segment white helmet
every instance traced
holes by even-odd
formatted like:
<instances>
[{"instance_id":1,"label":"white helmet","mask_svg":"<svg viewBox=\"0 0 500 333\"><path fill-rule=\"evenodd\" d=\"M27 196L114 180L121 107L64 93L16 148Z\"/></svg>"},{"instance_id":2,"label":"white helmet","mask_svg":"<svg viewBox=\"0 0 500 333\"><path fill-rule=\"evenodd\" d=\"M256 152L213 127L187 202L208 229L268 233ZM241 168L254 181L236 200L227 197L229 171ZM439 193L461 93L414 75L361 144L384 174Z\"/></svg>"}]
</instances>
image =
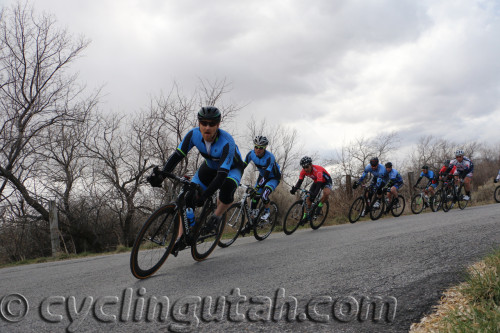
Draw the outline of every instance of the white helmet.
<instances>
[{"instance_id":1,"label":"white helmet","mask_svg":"<svg viewBox=\"0 0 500 333\"><path fill-rule=\"evenodd\" d=\"M464 151L460 149L459 149L455 151L455 156L464 156Z\"/></svg>"},{"instance_id":2,"label":"white helmet","mask_svg":"<svg viewBox=\"0 0 500 333\"><path fill-rule=\"evenodd\" d=\"M270 143L269 142L268 139L264 136L256 136L253 141L255 145L266 146Z\"/></svg>"}]
</instances>

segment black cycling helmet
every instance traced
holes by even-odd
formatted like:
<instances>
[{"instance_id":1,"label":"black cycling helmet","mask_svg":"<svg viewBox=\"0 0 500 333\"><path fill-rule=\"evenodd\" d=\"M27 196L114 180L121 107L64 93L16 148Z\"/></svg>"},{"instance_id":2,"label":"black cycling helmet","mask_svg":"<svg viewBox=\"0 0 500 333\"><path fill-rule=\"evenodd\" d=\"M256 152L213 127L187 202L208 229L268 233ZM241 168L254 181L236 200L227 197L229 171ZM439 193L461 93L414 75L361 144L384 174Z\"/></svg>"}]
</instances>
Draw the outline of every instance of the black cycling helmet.
<instances>
[{"instance_id":1,"label":"black cycling helmet","mask_svg":"<svg viewBox=\"0 0 500 333\"><path fill-rule=\"evenodd\" d=\"M387 162L385 165L386 168L392 168L392 162Z\"/></svg>"},{"instance_id":2,"label":"black cycling helmet","mask_svg":"<svg viewBox=\"0 0 500 333\"><path fill-rule=\"evenodd\" d=\"M300 161L301 168L302 167L304 167L312 164L312 159L310 157L306 156L304 156Z\"/></svg>"},{"instance_id":3,"label":"black cycling helmet","mask_svg":"<svg viewBox=\"0 0 500 333\"><path fill-rule=\"evenodd\" d=\"M422 167L423 170L427 170L430 168L426 165L425 165L423 166Z\"/></svg>"},{"instance_id":4,"label":"black cycling helmet","mask_svg":"<svg viewBox=\"0 0 500 333\"><path fill-rule=\"evenodd\" d=\"M213 106L205 106L200 109L198 113L198 120L212 120L218 122L216 123L220 122L221 118L221 113L218 108L217 108Z\"/></svg>"},{"instance_id":5,"label":"black cycling helmet","mask_svg":"<svg viewBox=\"0 0 500 333\"><path fill-rule=\"evenodd\" d=\"M444 161L444 165L447 167L448 167L451 161L448 159Z\"/></svg>"},{"instance_id":6,"label":"black cycling helmet","mask_svg":"<svg viewBox=\"0 0 500 333\"><path fill-rule=\"evenodd\" d=\"M378 157L372 157L370 160L370 165L373 166L377 166L379 164L379 160Z\"/></svg>"}]
</instances>

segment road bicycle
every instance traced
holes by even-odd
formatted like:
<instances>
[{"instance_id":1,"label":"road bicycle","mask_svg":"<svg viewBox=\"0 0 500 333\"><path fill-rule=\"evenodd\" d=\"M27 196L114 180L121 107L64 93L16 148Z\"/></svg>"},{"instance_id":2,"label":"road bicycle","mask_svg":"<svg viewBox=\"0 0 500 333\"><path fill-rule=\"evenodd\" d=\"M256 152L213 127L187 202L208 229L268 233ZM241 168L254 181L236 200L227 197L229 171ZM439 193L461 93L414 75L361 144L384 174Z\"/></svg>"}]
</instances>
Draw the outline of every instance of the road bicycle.
<instances>
[{"instance_id":1,"label":"road bicycle","mask_svg":"<svg viewBox=\"0 0 500 333\"><path fill-rule=\"evenodd\" d=\"M329 204L328 200L324 203L322 207L318 207L318 205L321 201L323 189L319 192L309 210L307 207L307 198L311 196L311 192L304 189L298 189L300 192L300 199L293 203L287 212L283 221L283 230L286 235L290 235L298 229L299 227L305 225L308 221L312 229L315 230L321 227L324 223L328 215L329 209Z\"/></svg>"},{"instance_id":2,"label":"road bicycle","mask_svg":"<svg viewBox=\"0 0 500 333\"><path fill-rule=\"evenodd\" d=\"M197 216L194 226L189 225L186 215L185 198L187 192L191 190L198 191L200 186L191 182L188 177L181 177L168 173L163 173L164 176L180 183L182 187L175 201L162 206L152 213L143 225L136 238L131 252L130 263L131 272L137 279L145 279L154 274L163 264L171 253L176 256L181 249L190 248L193 259L197 261L201 261L207 258L215 248L222 234L225 223L222 219L216 219L213 214L217 205L215 195L207 199L202 208L196 211L201 211ZM180 232L182 227L182 236L176 241ZM159 173L156 167L154 172Z\"/></svg>"},{"instance_id":3,"label":"road bicycle","mask_svg":"<svg viewBox=\"0 0 500 333\"><path fill-rule=\"evenodd\" d=\"M415 214L419 214L424 210L430 207L432 211L438 211L436 210L432 207L437 207L439 206L433 204L436 195L430 196L430 197L426 194L425 193L425 189L429 187L427 186L423 187L417 187L420 191L420 193L415 194L412 198L410 206L411 207L411 211Z\"/></svg>"},{"instance_id":4,"label":"road bicycle","mask_svg":"<svg viewBox=\"0 0 500 333\"><path fill-rule=\"evenodd\" d=\"M461 178L459 178L459 186L455 185L454 180L445 183L445 187L443 187L444 191L442 194L442 207L443 211L447 212L453 208L456 202L458 205L461 210L465 209L468 204L468 200L463 200L464 194L462 194L462 190L464 186L464 180Z\"/></svg>"},{"instance_id":5,"label":"road bicycle","mask_svg":"<svg viewBox=\"0 0 500 333\"><path fill-rule=\"evenodd\" d=\"M494 198L497 203L500 203L500 185L496 187L494 193Z\"/></svg>"},{"instance_id":6,"label":"road bicycle","mask_svg":"<svg viewBox=\"0 0 500 333\"><path fill-rule=\"evenodd\" d=\"M349 210L348 217L350 222L353 223L357 222L361 217L365 216L365 214L369 213L371 204L371 200L375 192L374 186L370 184L361 184L363 190L363 194L356 198L353 202Z\"/></svg>"},{"instance_id":7,"label":"road bicycle","mask_svg":"<svg viewBox=\"0 0 500 333\"><path fill-rule=\"evenodd\" d=\"M380 218L384 214L388 214L390 211L394 217L399 217L404 211L405 205L405 201L404 197L399 193L397 198L395 198L390 202L386 195L384 195L384 198L372 200L370 211L370 217L372 220L376 220ZM390 192L390 187L384 187L382 192L385 193ZM377 200L379 203L378 208L376 204Z\"/></svg>"},{"instance_id":8,"label":"road bicycle","mask_svg":"<svg viewBox=\"0 0 500 333\"><path fill-rule=\"evenodd\" d=\"M261 199L258 208L258 212L256 215L252 215L249 202L252 199L256 199L260 197L256 192L253 187L245 185L239 185L246 190L245 191L240 201L233 204L228 208L224 215L225 223L224 231L222 236L218 243L219 246L224 248L229 246L234 243L239 236L243 236L253 230L254 236L257 240L261 241L267 238L273 231L277 222L279 212L277 204L271 200L269 206L270 214L266 219L262 219L264 212L264 204Z\"/></svg>"}]
</instances>

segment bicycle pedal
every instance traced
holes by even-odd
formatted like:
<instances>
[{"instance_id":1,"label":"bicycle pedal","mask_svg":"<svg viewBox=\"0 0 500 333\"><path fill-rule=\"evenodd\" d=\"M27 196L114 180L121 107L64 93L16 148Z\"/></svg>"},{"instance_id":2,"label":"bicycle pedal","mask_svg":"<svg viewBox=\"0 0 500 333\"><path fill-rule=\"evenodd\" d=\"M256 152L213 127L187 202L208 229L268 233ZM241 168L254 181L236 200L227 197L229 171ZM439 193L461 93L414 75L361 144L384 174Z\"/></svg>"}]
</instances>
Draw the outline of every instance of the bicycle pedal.
<instances>
[{"instance_id":1,"label":"bicycle pedal","mask_svg":"<svg viewBox=\"0 0 500 333\"><path fill-rule=\"evenodd\" d=\"M187 245L185 241L179 241L175 243L173 248L171 252L174 256L175 257L177 257L178 253L183 250L187 248Z\"/></svg>"}]
</instances>

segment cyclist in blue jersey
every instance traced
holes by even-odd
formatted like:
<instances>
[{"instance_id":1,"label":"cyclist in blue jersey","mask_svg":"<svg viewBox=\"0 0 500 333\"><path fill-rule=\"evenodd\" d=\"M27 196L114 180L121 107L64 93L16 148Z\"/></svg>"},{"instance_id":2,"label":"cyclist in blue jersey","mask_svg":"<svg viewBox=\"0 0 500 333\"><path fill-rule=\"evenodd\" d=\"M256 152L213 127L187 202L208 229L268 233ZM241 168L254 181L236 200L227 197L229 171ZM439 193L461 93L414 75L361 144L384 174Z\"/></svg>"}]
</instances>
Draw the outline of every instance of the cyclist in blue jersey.
<instances>
[{"instance_id":1,"label":"cyclist in blue jersey","mask_svg":"<svg viewBox=\"0 0 500 333\"><path fill-rule=\"evenodd\" d=\"M438 185L438 180L437 182L438 177L427 165L423 165L425 166L422 166L422 171L414 186L414 188L418 188L417 187L420 182L424 177L428 179L427 184L426 184L424 189L425 197L426 201L423 203L427 206L429 205L427 201L430 194L431 198L435 193L435 189L436 189Z\"/></svg>"},{"instance_id":2,"label":"cyclist in blue jersey","mask_svg":"<svg viewBox=\"0 0 500 333\"><path fill-rule=\"evenodd\" d=\"M500 169L497 176L494 180L494 183L498 183L500 179Z\"/></svg>"},{"instance_id":3,"label":"cyclist in blue jersey","mask_svg":"<svg viewBox=\"0 0 500 333\"><path fill-rule=\"evenodd\" d=\"M254 150L249 151L244 161L246 167L252 160L260 173L255 186L256 192L261 195L265 208L264 214L260 218L264 220L268 219L270 212L269 205L270 201L269 196L276 188L279 184L281 179L281 174L279 165L277 163L273 154L266 150L267 146L269 143L268 139L264 136L256 136L253 141L254 145ZM252 216L255 217L258 213L257 205L259 200L254 198L251 202Z\"/></svg>"},{"instance_id":4,"label":"cyclist in blue jersey","mask_svg":"<svg viewBox=\"0 0 500 333\"><path fill-rule=\"evenodd\" d=\"M391 162L388 162L385 164L386 172L384 179L386 186L391 190L386 194L390 204L387 207L387 211L390 211L391 205L398 203L398 190L403 186L404 182L402 177L397 170L393 168Z\"/></svg>"},{"instance_id":5,"label":"cyclist in blue jersey","mask_svg":"<svg viewBox=\"0 0 500 333\"><path fill-rule=\"evenodd\" d=\"M364 179L369 173L373 176L370 186L376 189L377 193L378 200L374 204L375 209L381 206L379 201L382 196L382 188L385 184L384 178L386 173L386 169L381 163L380 165L378 157L371 158L369 164L365 168L363 173L359 180L354 182L353 189L355 189L361 184Z\"/></svg>"},{"instance_id":6,"label":"cyclist in blue jersey","mask_svg":"<svg viewBox=\"0 0 500 333\"><path fill-rule=\"evenodd\" d=\"M219 128L221 116L219 109L213 106L207 106L200 109L198 113L199 127L194 128L187 133L175 151L168 159L163 168L163 172L172 172L177 165L188 153L195 146L206 161L200 167L191 181L200 186L201 193L190 192L186 194L186 207L202 206L207 198L211 197L219 189L217 206L213 218L208 223L209 227L216 226L224 213L233 201L235 192L239 184L245 166L243 162L238 148L232 136L227 132ZM164 178L160 175L147 177L152 186L161 187Z\"/></svg>"}]
</instances>

